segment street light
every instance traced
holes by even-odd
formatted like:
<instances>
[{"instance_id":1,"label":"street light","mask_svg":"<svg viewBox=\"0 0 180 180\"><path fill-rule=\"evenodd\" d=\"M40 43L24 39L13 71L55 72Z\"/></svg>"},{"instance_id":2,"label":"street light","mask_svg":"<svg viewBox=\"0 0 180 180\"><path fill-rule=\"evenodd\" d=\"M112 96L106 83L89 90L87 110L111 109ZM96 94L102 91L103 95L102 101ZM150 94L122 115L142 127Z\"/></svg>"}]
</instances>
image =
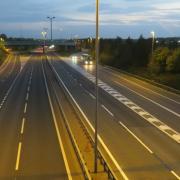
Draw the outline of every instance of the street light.
<instances>
[{"instance_id":1,"label":"street light","mask_svg":"<svg viewBox=\"0 0 180 180\"><path fill-rule=\"evenodd\" d=\"M50 20L51 33L51 42L52 40L52 25L53 19L55 19L54 15L53 17L49 17L49 16L46 18Z\"/></svg>"},{"instance_id":2,"label":"street light","mask_svg":"<svg viewBox=\"0 0 180 180\"><path fill-rule=\"evenodd\" d=\"M155 37L155 32L153 31L151 31L152 39L152 56L153 58L154 49Z\"/></svg>"},{"instance_id":3,"label":"street light","mask_svg":"<svg viewBox=\"0 0 180 180\"><path fill-rule=\"evenodd\" d=\"M98 156L98 118L99 120L98 116L99 116L98 112L98 108L99 104L98 100L99 96L98 98L99 93L98 84L99 73L98 71L99 67L98 62L99 64L99 0L96 0L96 102L95 119L95 138L94 155L94 172L97 173Z\"/></svg>"},{"instance_id":4,"label":"street light","mask_svg":"<svg viewBox=\"0 0 180 180\"><path fill-rule=\"evenodd\" d=\"M41 33L43 37L44 42L43 49L43 53L45 53L45 44L47 33L46 31L42 31Z\"/></svg>"}]
</instances>

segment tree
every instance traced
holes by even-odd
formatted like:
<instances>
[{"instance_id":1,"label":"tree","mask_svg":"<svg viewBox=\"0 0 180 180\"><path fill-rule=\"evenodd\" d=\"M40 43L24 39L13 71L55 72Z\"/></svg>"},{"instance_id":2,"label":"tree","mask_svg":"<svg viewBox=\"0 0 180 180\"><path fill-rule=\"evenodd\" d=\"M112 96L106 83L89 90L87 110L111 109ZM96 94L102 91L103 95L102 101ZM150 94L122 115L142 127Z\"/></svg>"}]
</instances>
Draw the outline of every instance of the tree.
<instances>
[{"instance_id":1,"label":"tree","mask_svg":"<svg viewBox=\"0 0 180 180\"><path fill-rule=\"evenodd\" d=\"M167 58L166 66L166 70L169 72L173 72L176 73L180 72L180 48L176 49L175 49L171 55Z\"/></svg>"},{"instance_id":2,"label":"tree","mask_svg":"<svg viewBox=\"0 0 180 180\"><path fill-rule=\"evenodd\" d=\"M149 65L149 68L151 72L155 73L159 74L157 73L161 73L165 72L166 68L166 62L168 57L170 53L170 51L167 47L165 48L160 48L156 49L152 57L151 58Z\"/></svg>"}]
</instances>

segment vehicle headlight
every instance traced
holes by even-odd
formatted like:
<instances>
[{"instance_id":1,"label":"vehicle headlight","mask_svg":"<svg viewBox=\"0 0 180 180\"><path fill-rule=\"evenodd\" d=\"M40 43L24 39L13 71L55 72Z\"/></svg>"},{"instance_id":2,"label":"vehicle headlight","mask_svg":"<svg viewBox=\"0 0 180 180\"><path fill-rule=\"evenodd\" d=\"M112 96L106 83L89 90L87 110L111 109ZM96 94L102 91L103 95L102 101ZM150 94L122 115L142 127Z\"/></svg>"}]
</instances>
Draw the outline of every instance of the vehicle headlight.
<instances>
[{"instance_id":1,"label":"vehicle headlight","mask_svg":"<svg viewBox=\"0 0 180 180\"><path fill-rule=\"evenodd\" d=\"M88 61L85 61L86 66L88 63Z\"/></svg>"},{"instance_id":2,"label":"vehicle headlight","mask_svg":"<svg viewBox=\"0 0 180 180\"><path fill-rule=\"evenodd\" d=\"M93 63L91 60L90 62L91 66Z\"/></svg>"}]
</instances>

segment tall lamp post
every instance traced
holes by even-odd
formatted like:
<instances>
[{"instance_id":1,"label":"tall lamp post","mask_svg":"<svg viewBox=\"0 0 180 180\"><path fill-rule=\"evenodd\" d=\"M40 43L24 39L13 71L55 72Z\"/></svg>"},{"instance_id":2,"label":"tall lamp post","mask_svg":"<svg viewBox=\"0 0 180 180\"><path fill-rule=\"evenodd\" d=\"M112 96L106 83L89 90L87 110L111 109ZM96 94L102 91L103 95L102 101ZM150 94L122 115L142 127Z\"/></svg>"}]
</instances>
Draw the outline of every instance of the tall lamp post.
<instances>
[{"instance_id":1,"label":"tall lamp post","mask_svg":"<svg viewBox=\"0 0 180 180\"><path fill-rule=\"evenodd\" d=\"M45 44L47 33L46 31L42 31L41 33L43 37L44 42L43 47L43 53L45 53Z\"/></svg>"},{"instance_id":2,"label":"tall lamp post","mask_svg":"<svg viewBox=\"0 0 180 180\"><path fill-rule=\"evenodd\" d=\"M96 102L95 119L95 138L94 155L94 172L97 173L98 157L98 118L99 120L98 115L99 117L98 111L99 101L98 103L99 96L98 98L99 94L98 83L99 73L98 68L99 70L99 64L98 66L99 60L99 0L96 0L96 85L95 83L96 87Z\"/></svg>"},{"instance_id":3,"label":"tall lamp post","mask_svg":"<svg viewBox=\"0 0 180 180\"><path fill-rule=\"evenodd\" d=\"M152 39L152 58L153 56L154 50L155 38L155 32L153 31L151 31Z\"/></svg>"},{"instance_id":4,"label":"tall lamp post","mask_svg":"<svg viewBox=\"0 0 180 180\"><path fill-rule=\"evenodd\" d=\"M51 33L51 42L52 40L52 36L53 38L52 34L53 32L52 31L52 27L53 19L55 19L54 15L53 17L49 17L49 16L46 18L50 20Z\"/></svg>"}]
</instances>

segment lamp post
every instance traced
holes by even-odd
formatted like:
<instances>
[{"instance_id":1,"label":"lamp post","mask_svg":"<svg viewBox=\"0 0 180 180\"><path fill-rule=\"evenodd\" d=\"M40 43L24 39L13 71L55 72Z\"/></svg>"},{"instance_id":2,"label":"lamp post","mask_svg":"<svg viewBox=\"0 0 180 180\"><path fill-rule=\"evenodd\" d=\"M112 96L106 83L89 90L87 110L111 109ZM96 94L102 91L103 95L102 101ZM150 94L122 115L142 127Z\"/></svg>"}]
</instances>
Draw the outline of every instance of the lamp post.
<instances>
[{"instance_id":1,"label":"lamp post","mask_svg":"<svg viewBox=\"0 0 180 180\"><path fill-rule=\"evenodd\" d=\"M42 31L41 33L43 37L44 42L43 49L43 53L45 53L45 44L47 33L46 31Z\"/></svg>"},{"instance_id":2,"label":"lamp post","mask_svg":"<svg viewBox=\"0 0 180 180\"><path fill-rule=\"evenodd\" d=\"M52 34L53 32L52 31L52 27L53 19L55 19L54 15L53 17L49 17L49 16L46 18L50 20L51 33L51 42L52 40L52 36L53 38Z\"/></svg>"},{"instance_id":3,"label":"lamp post","mask_svg":"<svg viewBox=\"0 0 180 180\"><path fill-rule=\"evenodd\" d=\"M96 0L96 85L95 83L96 87L96 102L95 119L95 137L94 154L94 172L97 173L98 156L98 121L99 117L98 119L99 114L98 110L99 102L98 98L99 99L98 95L99 95L98 83L99 73L98 71L99 67L98 62L99 64L99 0Z\"/></svg>"},{"instance_id":4,"label":"lamp post","mask_svg":"<svg viewBox=\"0 0 180 180\"><path fill-rule=\"evenodd\" d=\"M155 37L155 32L153 31L151 32L152 38L152 56L153 58L154 49Z\"/></svg>"}]
</instances>

